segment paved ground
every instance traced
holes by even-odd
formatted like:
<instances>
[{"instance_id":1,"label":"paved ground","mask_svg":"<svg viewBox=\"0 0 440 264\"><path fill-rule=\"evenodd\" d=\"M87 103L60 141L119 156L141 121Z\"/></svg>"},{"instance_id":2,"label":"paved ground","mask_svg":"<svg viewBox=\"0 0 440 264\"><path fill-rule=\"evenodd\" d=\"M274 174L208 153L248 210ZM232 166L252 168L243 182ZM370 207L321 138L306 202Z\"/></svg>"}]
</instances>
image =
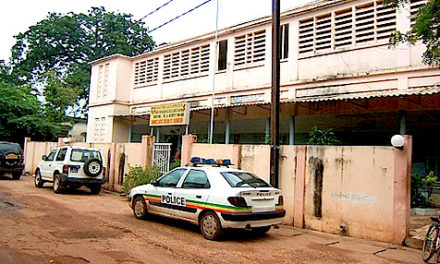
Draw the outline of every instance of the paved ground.
<instances>
[{"instance_id":1,"label":"paved ground","mask_svg":"<svg viewBox=\"0 0 440 264\"><path fill-rule=\"evenodd\" d=\"M246 232L229 232L224 241L216 242L205 240L199 232L197 227L187 223L156 217L146 220L135 219L124 197L114 194L102 192L98 195L91 195L85 189L63 194L54 194L49 183L46 188L38 189L33 186L33 177L27 176L17 181L0 178L0 263L70 263L74 264L91 263L122 263L126 264L137 263L422 263L419 250L387 244L325 234L283 226L277 230L272 230L264 236L256 237Z\"/></svg>"}]
</instances>

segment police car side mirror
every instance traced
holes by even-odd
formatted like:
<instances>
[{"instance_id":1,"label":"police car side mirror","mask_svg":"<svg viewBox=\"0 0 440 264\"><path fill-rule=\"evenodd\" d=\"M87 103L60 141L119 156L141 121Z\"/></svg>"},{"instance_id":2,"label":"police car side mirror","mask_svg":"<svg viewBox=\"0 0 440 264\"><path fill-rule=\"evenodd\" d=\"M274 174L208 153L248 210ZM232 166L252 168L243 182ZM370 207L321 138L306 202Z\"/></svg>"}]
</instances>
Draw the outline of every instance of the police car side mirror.
<instances>
[{"instance_id":1,"label":"police car side mirror","mask_svg":"<svg viewBox=\"0 0 440 264\"><path fill-rule=\"evenodd\" d=\"M43 155L42 158L43 161L46 161L47 160L47 156L45 155Z\"/></svg>"},{"instance_id":2,"label":"police car side mirror","mask_svg":"<svg viewBox=\"0 0 440 264\"><path fill-rule=\"evenodd\" d=\"M151 185L155 186L159 185L158 184L157 180L151 180L150 183Z\"/></svg>"}]
</instances>

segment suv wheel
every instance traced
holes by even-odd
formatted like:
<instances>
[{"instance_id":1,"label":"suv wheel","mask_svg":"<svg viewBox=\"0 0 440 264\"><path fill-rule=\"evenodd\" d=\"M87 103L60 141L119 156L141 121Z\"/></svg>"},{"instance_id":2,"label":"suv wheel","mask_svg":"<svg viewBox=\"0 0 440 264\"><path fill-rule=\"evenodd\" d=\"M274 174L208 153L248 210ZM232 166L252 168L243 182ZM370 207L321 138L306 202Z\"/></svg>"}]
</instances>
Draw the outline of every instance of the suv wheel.
<instances>
[{"instance_id":1,"label":"suv wheel","mask_svg":"<svg viewBox=\"0 0 440 264\"><path fill-rule=\"evenodd\" d=\"M137 195L139 196L136 196L133 202L133 212L136 218L140 219L144 219L147 217L148 211L146 205L145 200L142 195Z\"/></svg>"},{"instance_id":2,"label":"suv wheel","mask_svg":"<svg viewBox=\"0 0 440 264\"><path fill-rule=\"evenodd\" d=\"M94 184L96 185L92 185L88 188L90 188L92 194L99 194L101 189L101 185L99 184Z\"/></svg>"},{"instance_id":3,"label":"suv wheel","mask_svg":"<svg viewBox=\"0 0 440 264\"><path fill-rule=\"evenodd\" d=\"M55 175L53 181L53 191L56 193L61 193L63 189L63 188L59 175Z\"/></svg>"},{"instance_id":4,"label":"suv wheel","mask_svg":"<svg viewBox=\"0 0 440 264\"><path fill-rule=\"evenodd\" d=\"M35 176L34 182L36 187L38 188L42 188L44 184L44 180L43 182L40 171L36 171Z\"/></svg>"},{"instance_id":5,"label":"suv wheel","mask_svg":"<svg viewBox=\"0 0 440 264\"><path fill-rule=\"evenodd\" d=\"M220 221L217 216L214 212L208 211L200 218L199 224L201 232L204 237L209 240L218 240L223 234L223 229L221 225Z\"/></svg>"},{"instance_id":6,"label":"suv wheel","mask_svg":"<svg viewBox=\"0 0 440 264\"><path fill-rule=\"evenodd\" d=\"M13 172L12 175L12 179L15 180L19 180L21 176L21 172Z\"/></svg>"}]
</instances>

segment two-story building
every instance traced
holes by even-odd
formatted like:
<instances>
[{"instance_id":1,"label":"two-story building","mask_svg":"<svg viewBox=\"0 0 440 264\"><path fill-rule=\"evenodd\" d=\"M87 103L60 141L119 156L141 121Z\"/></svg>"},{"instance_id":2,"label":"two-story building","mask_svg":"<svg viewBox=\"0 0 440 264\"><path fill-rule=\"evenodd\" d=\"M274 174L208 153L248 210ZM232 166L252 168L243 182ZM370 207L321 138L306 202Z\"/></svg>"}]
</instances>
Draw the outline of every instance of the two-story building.
<instances>
[{"instance_id":1,"label":"two-story building","mask_svg":"<svg viewBox=\"0 0 440 264\"><path fill-rule=\"evenodd\" d=\"M424 4L424 0L412 0L403 8L395 10L376 0L341 0L337 1L321 1L283 12L281 18L281 144L306 144L308 132L315 125L324 128L332 128L344 145L389 145L391 135L400 133L413 135L415 170L423 173L425 169L440 171L440 144L436 136L440 128L440 69L423 64L422 57L425 48L421 42L415 45L401 44L395 47L389 47L389 36L397 30L405 32L413 26L415 13ZM89 114L87 137L87 142L139 142L142 135L154 133L160 142L171 142L178 144L181 135L187 133L196 134L201 142L206 141L210 130L211 110L214 109L214 143L266 143L268 139L271 89L271 17L265 17L250 21L186 40L159 47L155 50L135 57L113 55L92 62ZM171 102L188 102L191 107L190 123L188 127L179 126L149 127L150 107Z\"/></svg>"}]
</instances>

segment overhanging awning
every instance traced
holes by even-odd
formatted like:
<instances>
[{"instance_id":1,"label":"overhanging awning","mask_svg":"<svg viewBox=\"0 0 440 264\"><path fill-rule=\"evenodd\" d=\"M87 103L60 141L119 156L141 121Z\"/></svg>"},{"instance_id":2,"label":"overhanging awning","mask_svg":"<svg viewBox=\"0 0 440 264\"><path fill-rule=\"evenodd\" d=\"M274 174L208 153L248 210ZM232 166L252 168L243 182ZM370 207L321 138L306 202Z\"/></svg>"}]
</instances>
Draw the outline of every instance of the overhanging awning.
<instances>
[{"instance_id":1,"label":"overhanging awning","mask_svg":"<svg viewBox=\"0 0 440 264\"><path fill-rule=\"evenodd\" d=\"M440 86L429 87L424 87L414 88L402 90L378 91L374 92L374 91L354 93L344 94L323 95L297 98L285 102L292 103L296 103L319 102L331 101L342 100L357 100L373 98L386 97L397 97L417 95L425 95L440 94Z\"/></svg>"}]
</instances>

